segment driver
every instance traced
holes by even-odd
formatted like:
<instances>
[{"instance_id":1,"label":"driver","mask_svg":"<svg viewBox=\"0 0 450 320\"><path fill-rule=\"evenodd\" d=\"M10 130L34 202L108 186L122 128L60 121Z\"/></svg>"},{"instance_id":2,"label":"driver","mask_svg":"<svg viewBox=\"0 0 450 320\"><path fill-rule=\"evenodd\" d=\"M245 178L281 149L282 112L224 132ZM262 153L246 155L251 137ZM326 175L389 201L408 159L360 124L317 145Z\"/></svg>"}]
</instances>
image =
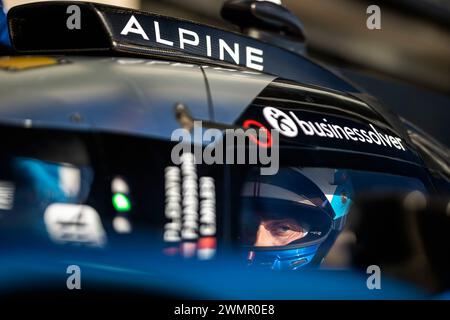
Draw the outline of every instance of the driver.
<instances>
[{"instance_id":1,"label":"driver","mask_svg":"<svg viewBox=\"0 0 450 320\"><path fill-rule=\"evenodd\" d=\"M306 265L319 265L343 227L351 202L353 190L350 178L346 171L324 168L283 168L274 176L261 176L257 170L250 172L244 184L241 194L241 206L239 239L245 248L249 264L269 267L273 269L284 269L295 270Z\"/></svg>"}]
</instances>

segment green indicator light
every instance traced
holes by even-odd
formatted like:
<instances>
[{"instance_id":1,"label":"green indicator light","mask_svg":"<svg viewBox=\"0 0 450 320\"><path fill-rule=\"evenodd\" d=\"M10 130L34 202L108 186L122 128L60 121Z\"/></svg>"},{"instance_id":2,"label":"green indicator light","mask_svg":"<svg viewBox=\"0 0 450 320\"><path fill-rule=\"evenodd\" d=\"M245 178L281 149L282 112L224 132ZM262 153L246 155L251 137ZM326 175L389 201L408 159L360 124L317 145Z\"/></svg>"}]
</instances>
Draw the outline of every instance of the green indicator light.
<instances>
[{"instance_id":1,"label":"green indicator light","mask_svg":"<svg viewBox=\"0 0 450 320\"><path fill-rule=\"evenodd\" d=\"M125 195L121 193L117 193L113 195L112 202L115 209L120 212L126 212L131 210L131 202L129 198Z\"/></svg>"}]
</instances>

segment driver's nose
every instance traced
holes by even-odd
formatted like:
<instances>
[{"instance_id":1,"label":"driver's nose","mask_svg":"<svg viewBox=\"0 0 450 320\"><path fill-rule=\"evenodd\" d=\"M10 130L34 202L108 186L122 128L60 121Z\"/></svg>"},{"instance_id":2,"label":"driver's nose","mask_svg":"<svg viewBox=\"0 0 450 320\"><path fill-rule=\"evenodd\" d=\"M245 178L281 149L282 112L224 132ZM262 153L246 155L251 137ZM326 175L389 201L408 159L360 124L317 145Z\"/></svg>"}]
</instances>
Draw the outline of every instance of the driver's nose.
<instances>
[{"instance_id":1,"label":"driver's nose","mask_svg":"<svg viewBox=\"0 0 450 320\"><path fill-rule=\"evenodd\" d=\"M256 236L256 238L254 246L272 246L273 244L273 238L269 230L267 230L263 224L260 224L257 231Z\"/></svg>"}]
</instances>

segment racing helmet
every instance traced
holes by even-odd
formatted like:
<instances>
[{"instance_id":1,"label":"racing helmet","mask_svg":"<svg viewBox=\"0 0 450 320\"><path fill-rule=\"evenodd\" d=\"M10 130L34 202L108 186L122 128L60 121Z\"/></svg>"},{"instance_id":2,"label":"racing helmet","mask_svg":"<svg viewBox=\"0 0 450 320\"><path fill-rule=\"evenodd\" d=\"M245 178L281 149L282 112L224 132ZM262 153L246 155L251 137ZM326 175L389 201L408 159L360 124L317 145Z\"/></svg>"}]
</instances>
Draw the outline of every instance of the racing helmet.
<instances>
[{"instance_id":1,"label":"racing helmet","mask_svg":"<svg viewBox=\"0 0 450 320\"><path fill-rule=\"evenodd\" d=\"M244 249L249 265L267 267L276 270L296 270L305 266L318 266L328 252L345 223L345 219L350 207L353 196L353 189L350 177L346 170L340 170L324 168L289 168L280 168L276 175L260 175L258 170L250 172L245 181L241 193L240 229L239 240Z\"/></svg>"}]
</instances>

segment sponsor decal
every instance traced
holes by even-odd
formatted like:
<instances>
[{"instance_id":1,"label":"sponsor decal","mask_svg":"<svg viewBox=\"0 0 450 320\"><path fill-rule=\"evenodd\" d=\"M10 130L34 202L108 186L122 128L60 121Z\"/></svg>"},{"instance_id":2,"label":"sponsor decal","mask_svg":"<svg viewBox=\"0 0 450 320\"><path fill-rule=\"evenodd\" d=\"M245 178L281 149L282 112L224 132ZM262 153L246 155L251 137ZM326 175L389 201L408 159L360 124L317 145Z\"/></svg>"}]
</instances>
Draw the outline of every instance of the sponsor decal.
<instances>
[{"instance_id":1,"label":"sponsor decal","mask_svg":"<svg viewBox=\"0 0 450 320\"><path fill-rule=\"evenodd\" d=\"M194 156L192 153L184 153L181 157L181 162L180 166L170 166L165 169L165 214L167 221L164 228L164 240L167 245L163 252L167 255L176 255L180 254L186 258L197 256L200 260L206 260L214 257L216 248L216 202L215 183L214 178L208 176L198 177Z\"/></svg>"},{"instance_id":2,"label":"sponsor decal","mask_svg":"<svg viewBox=\"0 0 450 320\"><path fill-rule=\"evenodd\" d=\"M82 205L63 203L55 203L48 206L44 214L44 220L49 236L55 243L62 244L71 244L84 245L94 247L104 247L106 244L106 234L99 215L95 209L87 205Z\"/></svg>"},{"instance_id":3,"label":"sponsor decal","mask_svg":"<svg viewBox=\"0 0 450 320\"><path fill-rule=\"evenodd\" d=\"M277 130L283 135L287 137L296 137L298 133L297 127L295 123L287 114L280 110L272 107L266 107L263 111L264 116L268 122L273 128Z\"/></svg>"},{"instance_id":4,"label":"sponsor decal","mask_svg":"<svg viewBox=\"0 0 450 320\"><path fill-rule=\"evenodd\" d=\"M15 186L12 182L0 180L0 210L10 210L13 208L14 200Z\"/></svg>"},{"instance_id":5,"label":"sponsor decal","mask_svg":"<svg viewBox=\"0 0 450 320\"><path fill-rule=\"evenodd\" d=\"M287 113L273 107L264 107L263 114L267 122L284 136L290 138L294 138L300 135L314 137L320 137L326 139L331 139L344 140L350 142L377 145L381 147L396 149L402 151L407 151L401 138L384 133L373 125L369 123L364 129L335 123L324 117L319 121L303 120L299 112L288 111Z\"/></svg>"},{"instance_id":6,"label":"sponsor decal","mask_svg":"<svg viewBox=\"0 0 450 320\"><path fill-rule=\"evenodd\" d=\"M248 119L243 122L243 128L246 129L254 128L258 130L258 132L263 133L265 133L263 135L259 134L258 136L254 135L249 135L249 139L254 143L260 147L267 148L271 148L273 143L272 136L270 132L264 125L257 121L252 119Z\"/></svg>"},{"instance_id":7,"label":"sponsor decal","mask_svg":"<svg viewBox=\"0 0 450 320\"><path fill-rule=\"evenodd\" d=\"M216 34L209 34L203 30L195 30L186 23L177 25L159 20L137 15L130 15L120 32L120 35L132 39L139 39L142 44L150 46L162 46L178 50L190 52L200 55L234 64L243 66L260 71L264 71L264 50L232 39L226 39Z\"/></svg>"}]
</instances>

